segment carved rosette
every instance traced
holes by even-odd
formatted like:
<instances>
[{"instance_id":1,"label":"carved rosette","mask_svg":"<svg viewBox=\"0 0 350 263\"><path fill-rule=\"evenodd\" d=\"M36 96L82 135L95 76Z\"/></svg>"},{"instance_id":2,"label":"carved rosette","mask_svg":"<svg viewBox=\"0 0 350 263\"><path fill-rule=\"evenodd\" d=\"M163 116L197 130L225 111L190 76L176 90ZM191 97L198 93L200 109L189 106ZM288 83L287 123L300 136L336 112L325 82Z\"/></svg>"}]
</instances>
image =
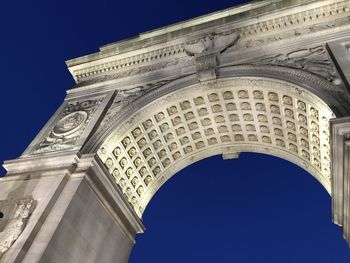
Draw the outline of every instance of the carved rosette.
<instances>
[{"instance_id":1,"label":"carved rosette","mask_svg":"<svg viewBox=\"0 0 350 263\"><path fill-rule=\"evenodd\" d=\"M72 102L67 104L60 117L58 121L54 125L46 138L41 141L34 149L33 153L40 153L57 151L70 149L74 147L76 141L80 137L90 120L93 114L102 100L102 97L101 99L78 101Z\"/></svg>"}]
</instances>

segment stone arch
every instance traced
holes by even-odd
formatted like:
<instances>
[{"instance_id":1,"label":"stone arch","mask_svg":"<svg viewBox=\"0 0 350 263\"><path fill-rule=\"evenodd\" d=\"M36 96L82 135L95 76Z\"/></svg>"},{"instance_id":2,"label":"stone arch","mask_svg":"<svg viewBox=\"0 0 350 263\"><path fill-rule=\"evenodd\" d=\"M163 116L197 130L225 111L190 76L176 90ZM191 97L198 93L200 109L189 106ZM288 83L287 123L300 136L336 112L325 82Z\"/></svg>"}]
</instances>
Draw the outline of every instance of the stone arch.
<instances>
[{"instance_id":1,"label":"stone arch","mask_svg":"<svg viewBox=\"0 0 350 263\"><path fill-rule=\"evenodd\" d=\"M118 186L139 217L154 194L168 179L185 166L203 158L219 154L226 156L245 151L271 154L293 162L309 172L331 193L330 146L329 120L337 115L346 114L346 108L331 94L339 91L330 84L316 77L304 72L277 67L268 68L244 66L221 69L219 73L221 78L200 84L194 74L172 82L143 96L116 115L114 125L106 126L103 134L97 142L94 136L86 148L96 152L113 180ZM315 87L319 87L317 93Z\"/></svg>"},{"instance_id":2,"label":"stone arch","mask_svg":"<svg viewBox=\"0 0 350 263\"><path fill-rule=\"evenodd\" d=\"M156 191L181 168L205 157L221 154L226 158L231 158L243 151L268 153L291 161L306 170L320 182L331 195L333 222L343 227L343 237L350 242L350 182L349 177L350 135L349 53L350 49L349 0L335 1L258 1L167 27L143 33L136 37L102 46L98 52L67 61L67 66L75 81L64 101L21 156L3 163L8 176L0 180L0 203L15 213L19 200L32 201L36 204L23 210L24 218L5 212L3 223L15 226L14 230L1 236L0 245L5 244L0 256L7 262L36 262L52 258L62 261L90 260L96 255L103 255L105 261L126 262L137 233L143 232L142 213ZM25 223L15 224L18 220Z\"/></svg>"},{"instance_id":3,"label":"stone arch","mask_svg":"<svg viewBox=\"0 0 350 263\"><path fill-rule=\"evenodd\" d=\"M350 112L350 97L344 90L313 74L297 69L275 66L239 65L241 66L231 66L218 69L219 74L218 79L234 77L253 77L270 78L279 80L294 84L307 90L319 98L327 104L337 117L349 116ZM188 86L200 83L196 74L191 74L187 76L168 81L164 81L166 84L141 96L136 100L131 103L112 116L109 121L101 125L84 146L82 152L85 153L93 153L97 151L101 145L115 129L135 112L157 99L170 93Z\"/></svg>"}]
</instances>

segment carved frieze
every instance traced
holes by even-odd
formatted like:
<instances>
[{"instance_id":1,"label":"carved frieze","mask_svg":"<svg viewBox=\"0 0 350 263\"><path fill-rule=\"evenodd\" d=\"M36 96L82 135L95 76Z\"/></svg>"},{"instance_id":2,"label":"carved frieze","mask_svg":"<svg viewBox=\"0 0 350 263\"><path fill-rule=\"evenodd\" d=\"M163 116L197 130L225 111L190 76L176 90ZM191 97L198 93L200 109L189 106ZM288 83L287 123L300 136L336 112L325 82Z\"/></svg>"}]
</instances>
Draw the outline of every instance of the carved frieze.
<instances>
[{"instance_id":1,"label":"carved frieze","mask_svg":"<svg viewBox=\"0 0 350 263\"><path fill-rule=\"evenodd\" d=\"M13 244L16 241L23 231L35 207L35 200L31 198L24 198L26 199L14 200L8 200L0 201L0 211L1 215L0 222L0 259L4 254Z\"/></svg>"},{"instance_id":2,"label":"carved frieze","mask_svg":"<svg viewBox=\"0 0 350 263\"><path fill-rule=\"evenodd\" d=\"M102 98L98 99L92 99L80 101L69 102L66 106L58 119L47 136L34 148L33 153L40 153L57 151L71 149L74 145L76 141L81 135L89 122L93 114L102 100Z\"/></svg>"}]
</instances>

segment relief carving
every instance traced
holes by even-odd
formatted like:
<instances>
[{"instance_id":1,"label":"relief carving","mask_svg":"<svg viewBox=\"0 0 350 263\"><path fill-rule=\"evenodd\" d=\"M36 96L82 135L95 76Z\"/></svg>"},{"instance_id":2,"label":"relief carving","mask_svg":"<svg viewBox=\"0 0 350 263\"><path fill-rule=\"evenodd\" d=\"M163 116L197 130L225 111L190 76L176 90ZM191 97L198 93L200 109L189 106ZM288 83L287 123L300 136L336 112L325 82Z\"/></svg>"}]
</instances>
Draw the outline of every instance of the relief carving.
<instances>
[{"instance_id":1,"label":"relief carving","mask_svg":"<svg viewBox=\"0 0 350 263\"><path fill-rule=\"evenodd\" d=\"M208 35L204 38L195 43L186 44L184 47L185 51L189 56L193 56L202 54L217 53L221 53L225 51L226 49L235 44L239 37L239 34L236 32L231 32L233 33L222 35L224 34L210 34Z\"/></svg>"},{"instance_id":2,"label":"relief carving","mask_svg":"<svg viewBox=\"0 0 350 263\"><path fill-rule=\"evenodd\" d=\"M0 209L6 213L1 212L4 218L0 220L1 223L0 226L2 228L0 234L0 259L8 249L9 249L22 233L35 207L35 200L31 198L25 198L27 199L16 200L12 200L0 201ZM9 214L9 216L6 215Z\"/></svg>"},{"instance_id":3,"label":"relief carving","mask_svg":"<svg viewBox=\"0 0 350 263\"><path fill-rule=\"evenodd\" d=\"M99 127L100 127L96 133L102 132L102 131L106 124L110 124L114 121L115 117L121 110L125 108L140 97L164 85L173 81L178 78L168 79L146 84L142 86L139 86L124 90L119 90L111 105L106 114Z\"/></svg>"},{"instance_id":4,"label":"relief carving","mask_svg":"<svg viewBox=\"0 0 350 263\"><path fill-rule=\"evenodd\" d=\"M80 137L89 121L100 103L101 103L102 99L95 100L89 100L72 102L67 105L62 113L60 119L56 123L50 132L48 136L37 145L33 152L34 153L39 153L56 151L70 149L73 147L77 139Z\"/></svg>"},{"instance_id":5,"label":"relief carving","mask_svg":"<svg viewBox=\"0 0 350 263\"><path fill-rule=\"evenodd\" d=\"M281 66L299 69L312 73L319 76L336 85L341 85L342 82L333 64L328 57L326 50L323 46L319 46L311 48L303 49L284 54L279 54L272 57L264 58L258 62L252 64L259 65L272 65Z\"/></svg>"},{"instance_id":6,"label":"relief carving","mask_svg":"<svg viewBox=\"0 0 350 263\"><path fill-rule=\"evenodd\" d=\"M253 21L230 27L230 32L234 29L239 35L239 41L235 42L235 35L227 32L218 34L211 34L204 38L190 44L176 42L175 46L170 44L162 45L159 49L150 51L146 50L141 55L137 55L113 61L103 62L97 65L91 65L75 71L74 75L78 83L76 87L92 83L101 82L158 70L166 67L193 64L194 60L188 60L183 56L185 52L192 57L197 54L202 54L206 52L216 50L216 52L233 51L238 52L241 48L243 52L248 48L254 48L271 45L278 47L278 42L282 40L284 46L289 41L300 40L304 43L309 41L309 39L322 37L322 35L349 29L350 22L349 11L349 0L345 1L329 2L328 4L317 7L312 7L285 15L280 15L274 16L269 19L257 19L253 15ZM176 53L176 58L168 59L164 62L164 57L174 56ZM149 64L150 60L154 63L155 67Z\"/></svg>"},{"instance_id":7,"label":"relief carving","mask_svg":"<svg viewBox=\"0 0 350 263\"><path fill-rule=\"evenodd\" d=\"M102 76L91 78L81 82L76 85L75 87L79 87L84 86L91 84L103 82L108 81L116 80L121 78L128 77L151 72L161 70L168 67L175 67L181 64L182 67L193 64L193 58L189 57L185 58L178 59L180 58L178 58L147 66L137 67L130 67L129 69L122 71L116 71L110 74Z\"/></svg>"},{"instance_id":8,"label":"relief carving","mask_svg":"<svg viewBox=\"0 0 350 263\"><path fill-rule=\"evenodd\" d=\"M185 44L184 49L188 56L195 56L196 68L198 77L201 82L216 79L216 70L219 64L219 54L223 52L228 48L235 44L239 37L239 35L236 31L228 34L210 34L205 37L194 43Z\"/></svg>"}]
</instances>

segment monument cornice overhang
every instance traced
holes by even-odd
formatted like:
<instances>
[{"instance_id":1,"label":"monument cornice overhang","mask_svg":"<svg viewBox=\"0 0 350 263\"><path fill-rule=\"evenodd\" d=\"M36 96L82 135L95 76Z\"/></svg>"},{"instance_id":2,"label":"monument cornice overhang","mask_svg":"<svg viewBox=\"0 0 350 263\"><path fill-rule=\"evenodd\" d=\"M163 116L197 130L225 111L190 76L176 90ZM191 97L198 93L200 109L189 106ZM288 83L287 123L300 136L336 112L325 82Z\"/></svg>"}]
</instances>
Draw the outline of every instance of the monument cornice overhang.
<instances>
[{"instance_id":1,"label":"monument cornice overhang","mask_svg":"<svg viewBox=\"0 0 350 263\"><path fill-rule=\"evenodd\" d=\"M350 113L349 109L339 99L345 99L342 96L346 96L342 90L331 84L319 77L301 70L274 66L240 65L220 68L218 72L218 79L204 83L202 85L214 85L221 80L243 77L256 77L264 79L278 80L287 83L291 83L306 89L327 103L337 117L348 116ZM82 152L85 153L92 153L98 150L109 135L122 123L145 106L156 100L180 89L200 83L197 74L192 74L185 77L176 79L139 97L134 101L122 109L116 114L112 116L109 120L96 131L84 146ZM336 94L341 94L341 96L332 96L332 92Z\"/></svg>"},{"instance_id":2,"label":"monument cornice overhang","mask_svg":"<svg viewBox=\"0 0 350 263\"><path fill-rule=\"evenodd\" d=\"M54 153L50 155L42 156L36 156L31 155L12 160L8 160L4 162L3 166L7 171L7 176L4 178L9 178L13 175L35 172L42 175L45 174L56 174L58 173L67 174L67 175L72 173L77 169L78 164L81 160L81 154L76 151L71 151L69 152L62 152Z\"/></svg>"},{"instance_id":3,"label":"monument cornice overhang","mask_svg":"<svg viewBox=\"0 0 350 263\"><path fill-rule=\"evenodd\" d=\"M316 3L310 2L293 8L277 9L271 14L255 16L249 19L240 17L240 21L234 20L230 22L228 17L223 18L222 25L213 25L196 30L186 30L183 35L169 36L169 33L159 35L163 37L161 41L156 42L153 37L140 40L136 39L130 40L129 44L134 50L129 50L124 52L116 51L117 44L110 46L110 48L103 49L98 53L71 60L67 62L70 71L77 82L78 83L87 81L102 75L122 72L126 69L134 68L142 65L153 64L164 59L184 57L186 56L183 46L188 42L196 41L204 35L214 31L219 33L233 30L239 32L240 36L239 44L234 48L241 51L254 47L255 43L259 47L263 46L266 41L262 41L261 38L267 39L268 44L280 42L279 38L283 37L280 32L289 32L290 35L284 38L289 39L293 37L293 41L300 39L304 41L313 37L321 37L322 35L337 34L341 35L341 31L348 30L350 9L348 8L350 1L346 1L323 1ZM143 41L143 44L137 45L138 41ZM146 40L150 41L148 45L144 44ZM258 14L259 9L255 10Z\"/></svg>"},{"instance_id":4,"label":"monument cornice overhang","mask_svg":"<svg viewBox=\"0 0 350 263\"><path fill-rule=\"evenodd\" d=\"M148 70L136 69L140 72L136 74L111 74L102 75L91 80L80 82L71 89L67 90L67 98L79 97L85 94L95 94L111 90L127 90L135 87L144 85L146 80L151 83L155 81L172 79L179 76L183 77L197 72L194 61L191 57L178 57L176 64L171 60L164 60L155 65L149 64L144 67L152 67L154 70ZM350 33L350 23L344 30L337 31L329 30L329 34L317 37L318 32L313 34L316 36L311 38L303 37L294 40L292 44L287 40L281 40L268 46L254 47L242 50L228 50L220 55L220 63L219 67L256 63L267 57L298 50L320 46L327 47L323 44L328 39L339 39L346 38Z\"/></svg>"},{"instance_id":5,"label":"monument cornice overhang","mask_svg":"<svg viewBox=\"0 0 350 263\"><path fill-rule=\"evenodd\" d=\"M169 80L190 75L196 73L195 60L187 56L178 59L178 63L172 63L171 60L160 62L159 67L153 70L143 72L140 69L140 74L132 74L124 76L119 76L114 74L110 74L98 77L89 81L84 81L76 85L71 89L67 90L67 98L79 97L88 94L96 94L113 90L127 90L135 87L144 85L146 80L150 83L161 80ZM347 37L350 33L350 23L344 30L336 31L330 30L329 34L311 38L303 37L299 39L295 39L292 44L287 40L282 40L277 43L271 43L274 47L269 46L255 47L242 50L228 50L220 55L220 63L219 68L231 66L256 64L267 57L275 55L318 46L322 46L326 49L325 43L327 39L339 39ZM150 64L148 66L155 67ZM313 33L316 35L319 33Z\"/></svg>"}]
</instances>

